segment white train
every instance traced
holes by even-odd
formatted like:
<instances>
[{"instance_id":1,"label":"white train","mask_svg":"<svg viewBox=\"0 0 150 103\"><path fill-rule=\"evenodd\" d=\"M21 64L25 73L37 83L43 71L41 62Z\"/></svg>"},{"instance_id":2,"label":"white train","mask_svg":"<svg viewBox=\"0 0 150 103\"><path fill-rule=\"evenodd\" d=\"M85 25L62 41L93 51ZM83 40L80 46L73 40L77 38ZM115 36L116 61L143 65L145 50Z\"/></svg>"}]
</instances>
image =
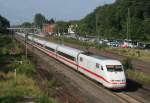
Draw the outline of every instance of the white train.
<instances>
[{"instance_id":1,"label":"white train","mask_svg":"<svg viewBox=\"0 0 150 103\"><path fill-rule=\"evenodd\" d=\"M28 36L28 38L32 44L33 45L50 56L62 62L76 70L93 79L105 86L105 87L113 89L117 89L124 88L126 85L126 79L123 67L120 61L106 58L96 55L80 50L66 46L53 43L43 40L30 36ZM16 33L19 35L25 37L25 34L20 33Z\"/></svg>"}]
</instances>

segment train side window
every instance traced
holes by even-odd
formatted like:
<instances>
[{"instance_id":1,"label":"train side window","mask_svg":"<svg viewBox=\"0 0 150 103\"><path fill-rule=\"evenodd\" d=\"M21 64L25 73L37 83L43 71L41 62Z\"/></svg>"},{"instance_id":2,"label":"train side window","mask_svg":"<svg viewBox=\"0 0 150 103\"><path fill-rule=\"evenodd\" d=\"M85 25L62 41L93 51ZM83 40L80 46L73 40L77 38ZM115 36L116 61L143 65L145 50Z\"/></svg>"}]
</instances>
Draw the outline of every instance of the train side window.
<instances>
[{"instance_id":1,"label":"train side window","mask_svg":"<svg viewBox=\"0 0 150 103\"><path fill-rule=\"evenodd\" d=\"M81 56L80 59L81 63L83 60L83 58Z\"/></svg>"},{"instance_id":2,"label":"train side window","mask_svg":"<svg viewBox=\"0 0 150 103\"><path fill-rule=\"evenodd\" d=\"M45 48L49 50L54 52L55 50L49 47L45 46Z\"/></svg>"},{"instance_id":3,"label":"train side window","mask_svg":"<svg viewBox=\"0 0 150 103\"><path fill-rule=\"evenodd\" d=\"M69 55L59 51L57 53L62 56L66 57L66 58L71 60L74 61L76 59L74 57Z\"/></svg>"},{"instance_id":4,"label":"train side window","mask_svg":"<svg viewBox=\"0 0 150 103\"><path fill-rule=\"evenodd\" d=\"M103 70L103 67L101 65L101 70Z\"/></svg>"}]
</instances>

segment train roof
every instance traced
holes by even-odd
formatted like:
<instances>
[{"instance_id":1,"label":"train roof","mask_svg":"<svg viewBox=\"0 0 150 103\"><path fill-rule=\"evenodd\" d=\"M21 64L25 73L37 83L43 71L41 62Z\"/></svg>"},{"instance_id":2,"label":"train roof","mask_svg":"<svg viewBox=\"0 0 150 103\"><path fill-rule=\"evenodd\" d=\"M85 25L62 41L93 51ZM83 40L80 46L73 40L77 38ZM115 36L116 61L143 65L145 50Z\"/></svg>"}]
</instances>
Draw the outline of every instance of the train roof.
<instances>
[{"instance_id":1,"label":"train roof","mask_svg":"<svg viewBox=\"0 0 150 103\"><path fill-rule=\"evenodd\" d=\"M33 39L33 40L45 45L45 46L55 49L57 48L58 51L65 53L74 57L77 57L78 54L81 53L92 58L94 58L98 60L101 60L103 62L107 61L107 63L113 63L111 62L115 63L114 62L118 63L118 61L116 60L114 60L110 58L106 57L93 54L94 53L87 52L77 49L71 47L58 44L50 42L36 38Z\"/></svg>"},{"instance_id":2,"label":"train roof","mask_svg":"<svg viewBox=\"0 0 150 103\"><path fill-rule=\"evenodd\" d=\"M71 47L58 44L47 41L36 38L33 39L33 40L45 45L45 46L55 49L57 48L58 51L65 53L74 57L75 57L80 53L84 52L84 51L77 49Z\"/></svg>"},{"instance_id":3,"label":"train roof","mask_svg":"<svg viewBox=\"0 0 150 103\"><path fill-rule=\"evenodd\" d=\"M15 33L21 36L25 37L25 35L26 34L17 32Z\"/></svg>"},{"instance_id":4,"label":"train roof","mask_svg":"<svg viewBox=\"0 0 150 103\"><path fill-rule=\"evenodd\" d=\"M103 60L111 59L110 58L98 55L94 54L90 52L86 52L82 53L82 54L95 58Z\"/></svg>"},{"instance_id":5,"label":"train roof","mask_svg":"<svg viewBox=\"0 0 150 103\"><path fill-rule=\"evenodd\" d=\"M80 53L84 52L84 51L70 47L62 45L60 45L57 50L63 52L63 53L67 53L67 54L72 56L75 57Z\"/></svg>"},{"instance_id":6,"label":"train roof","mask_svg":"<svg viewBox=\"0 0 150 103\"><path fill-rule=\"evenodd\" d=\"M46 41L46 42L45 46L55 49L60 45L58 44L57 44L50 42Z\"/></svg>"},{"instance_id":7,"label":"train roof","mask_svg":"<svg viewBox=\"0 0 150 103\"><path fill-rule=\"evenodd\" d=\"M46 43L46 41L40 39L34 38L33 40L41 44L45 45Z\"/></svg>"},{"instance_id":8,"label":"train roof","mask_svg":"<svg viewBox=\"0 0 150 103\"><path fill-rule=\"evenodd\" d=\"M98 62L101 61L101 63L108 65L113 65L111 64L117 65L121 65L120 61L106 57L93 54L94 53L86 52L85 52L81 54L88 56L88 58L92 58L90 59L94 58L92 59Z\"/></svg>"},{"instance_id":9,"label":"train roof","mask_svg":"<svg viewBox=\"0 0 150 103\"><path fill-rule=\"evenodd\" d=\"M98 59L105 60L111 59L103 56L95 55L94 54L90 56Z\"/></svg>"}]
</instances>

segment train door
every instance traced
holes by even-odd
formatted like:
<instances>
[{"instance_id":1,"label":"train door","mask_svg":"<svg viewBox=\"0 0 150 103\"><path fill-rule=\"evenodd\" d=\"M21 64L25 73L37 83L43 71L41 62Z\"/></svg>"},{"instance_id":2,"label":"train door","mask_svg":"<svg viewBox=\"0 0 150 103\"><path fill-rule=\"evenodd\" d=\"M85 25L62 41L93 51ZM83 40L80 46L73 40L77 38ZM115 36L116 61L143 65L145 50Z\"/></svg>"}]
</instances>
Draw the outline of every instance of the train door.
<instances>
[{"instance_id":1,"label":"train door","mask_svg":"<svg viewBox=\"0 0 150 103\"><path fill-rule=\"evenodd\" d=\"M85 74L86 74L87 64L87 60L85 56L81 55L79 55L78 60L78 69L77 67L78 71L79 71Z\"/></svg>"},{"instance_id":2,"label":"train door","mask_svg":"<svg viewBox=\"0 0 150 103\"><path fill-rule=\"evenodd\" d=\"M58 47L60 46L57 46L55 50L55 55L56 53L55 57L57 60L58 52L57 54L58 50Z\"/></svg>"},{"instance_id":3,"label":"train door","mask_svg":"<svg viewBox=\"0 0 150 103\"><path fill-rule=\"evenodd\" d=\"M80 59L79 55L82 53L78 53L75 59L76 65L77 63L77 69L76 67L77 71L79 68L79 64L80 60L79 57Z\"/></svg>"},{"instance_id":4,"label":"train door","mask_svg":"<svg viewBox=\"0 0 150 103\"><path fill-rule=\"evenodd\" d=\"M95 79L101 83L103 84L103 80L101 79L104 78L104 72L105 74L104 69L102 65L99 65L101 64L96 62L92 64L94 64L94 68L93 66L94 69L93 70L95 74L99 76L95 76L97 77ZM101 78L101 77L102 77L102 78Z\"/></svg>"}]
</instances>

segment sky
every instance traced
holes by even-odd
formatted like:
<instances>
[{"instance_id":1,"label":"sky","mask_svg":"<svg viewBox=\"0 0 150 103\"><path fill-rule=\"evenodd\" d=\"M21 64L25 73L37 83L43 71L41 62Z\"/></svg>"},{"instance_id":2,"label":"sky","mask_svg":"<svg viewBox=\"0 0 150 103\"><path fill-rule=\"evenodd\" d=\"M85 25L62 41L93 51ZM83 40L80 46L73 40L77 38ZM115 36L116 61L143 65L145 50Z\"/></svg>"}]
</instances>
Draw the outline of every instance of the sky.
<instances>
[{"instance_id":1,"label":"sky","mask_svg":"<svg viewBox=\"0 0 150 103\"><path fill-rule=\"evenodd\" d=\"M71 20L78 20L84 17L91 12L97 7L105 4L109 4L114 2L116 0L0 0L0 15L1 15L5 17L10 21L12 25L20 24L27 21L32 22L35 14L37 13L41 13L42 14L48 19L55 18L53 19L60 20L68 21Z\"/></svg>"}]
</instances>

